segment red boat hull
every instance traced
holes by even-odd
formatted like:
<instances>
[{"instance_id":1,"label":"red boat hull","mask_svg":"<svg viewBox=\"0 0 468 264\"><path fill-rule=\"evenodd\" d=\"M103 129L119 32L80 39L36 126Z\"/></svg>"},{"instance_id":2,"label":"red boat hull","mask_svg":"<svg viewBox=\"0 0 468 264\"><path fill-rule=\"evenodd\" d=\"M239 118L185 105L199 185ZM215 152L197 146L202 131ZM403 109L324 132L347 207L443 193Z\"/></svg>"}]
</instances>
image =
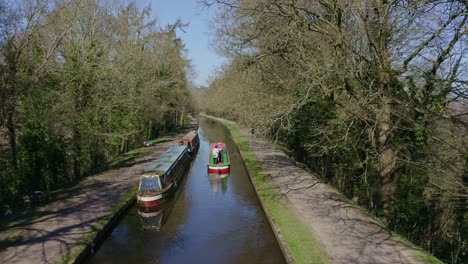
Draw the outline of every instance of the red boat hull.
<instances>
[{"instance_id":1,"label":"red boat hull","mask_svg":"<svg viewBox=\"0 0 468 264\"><path fill-rule=\"evenodd\" d=\"M139 207L144 208L148 208L157 206L165 202L167 194L165 193L160 193L160 194L148 196L146 195L137 195L137 203Z\"/></svg>"},{"instance_id":2,"label":"red boat hull","mask_svg":"<svg viewBox=\"0 0 468 264\"><path fill-rule=\"evenodd\" d=\"M208 166L208 173L227 174L228 174L230 169L230 168L229 164L228 166Z\"/></svg>"}]
</instances>

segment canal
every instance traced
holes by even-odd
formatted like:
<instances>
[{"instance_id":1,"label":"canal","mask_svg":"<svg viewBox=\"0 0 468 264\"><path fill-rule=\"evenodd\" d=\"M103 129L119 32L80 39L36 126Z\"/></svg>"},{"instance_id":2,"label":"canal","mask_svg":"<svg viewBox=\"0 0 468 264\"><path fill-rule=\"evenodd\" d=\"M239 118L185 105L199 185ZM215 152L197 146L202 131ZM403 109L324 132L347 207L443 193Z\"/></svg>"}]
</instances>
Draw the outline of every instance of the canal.
<instances>
[{"instance_id":1,"label":"canal","mask_svg":"<svg viewBox=\"0 0 468 264\"><path fill-rule=\"evenodd\" d=\"M90 259L88 263L285 263L283 255L249 180L246 169L227 128L209 119L199 117L200 148L176 194L157 212L139 212L136 206L133 206L119 224ZM228 177L211 176L207 172L207 160L211 142L226 142L231 160L231 171Z\"/></svg>"}]
</instances>

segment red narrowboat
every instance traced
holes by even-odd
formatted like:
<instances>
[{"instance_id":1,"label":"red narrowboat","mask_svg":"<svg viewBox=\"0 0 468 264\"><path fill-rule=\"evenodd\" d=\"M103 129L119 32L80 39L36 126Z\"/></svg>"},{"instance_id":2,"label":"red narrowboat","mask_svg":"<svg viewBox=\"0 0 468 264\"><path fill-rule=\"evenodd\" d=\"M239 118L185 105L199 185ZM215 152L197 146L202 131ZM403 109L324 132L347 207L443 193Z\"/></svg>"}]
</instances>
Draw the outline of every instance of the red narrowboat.
<instances>
[{"instance_id":1,"label":"red narrowboat","mask_svg":"<svg viewBox=\"0 0 468 264\"><path fill-rule=\"evenodd\" d=\"M208 173L227 174L229 173L230 169L230 161L226 145L222 142L217 142L219 143L212 143L211 146L210 152L208 156Z\"/></svg>"},{"instance_id":2,"label":"red narrowboat","mask_svg":"<svg viewBox=\"0 0 468 264\"><path fill-rule=\"evenodd\" d=\"M188 164L190 161L190 157L186 146L182 145L183 146L172 146L165 151L156 161L146 168L144 170L140 178L139 187L137 193L137 202L139 207L152 207L160 204L164 202L170 194L174 192L177 188L178 183L181 181Z\"/></svg>"},{"instance_id":3,"label":"red narrowboat","mask_svg":"<svg viewBox=\"0 0 468 264\"><path fill-rule=\"evenodd\" d=\"M198 148L200 143L199 138L198 132L195 130L193 130L189 132L179 141L179 145L186 145L190 154L193 154Z\"/></svg>"}]
</instances>

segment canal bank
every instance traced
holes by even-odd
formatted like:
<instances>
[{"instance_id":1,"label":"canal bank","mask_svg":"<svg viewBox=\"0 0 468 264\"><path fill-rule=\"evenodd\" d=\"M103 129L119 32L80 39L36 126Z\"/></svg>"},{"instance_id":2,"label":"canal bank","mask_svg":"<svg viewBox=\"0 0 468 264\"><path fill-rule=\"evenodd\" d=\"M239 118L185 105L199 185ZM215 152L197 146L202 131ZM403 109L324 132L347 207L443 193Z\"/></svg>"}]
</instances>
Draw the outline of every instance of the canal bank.
<instances>
[{"instance_id":1,"label":"canal bank","mask_svg":"<svg viewBox=\"0 0 468 264\"><path fill-rule=\"evenodd\" d=\"M121 159L111 166L115 168L96 175L89 176L74 186L53 192L51 202L39 207L16 214L2 219L0 233L0 263L74 263L82 261L90 253L94 250L96 243L103 239L112 228L119 221L121 216L134 201L134 189L138 181L138 176L142 170L170 146L176 144L189 128L175 135L166 137L155 146L136 150L123 155Z\"/></svg>"},{"instance_id":2,"label":"canal bank","mask_svg":"<svg viewBox=\"0 0 468 264\"><path fill-rule=\"evenodd\" d=\"M250 173L253 184L272 225L286 254L290 256L292 262L303 263L442 263L426 252L387 229L382 223L370 216L365 211L342 196L332 187L322 183L309 172L298 166L296 162L266 140L252 134L250 130L230 121L214 117L206 116L224 124L229 128L241 152Z\"/></svg>"}]
</instances>

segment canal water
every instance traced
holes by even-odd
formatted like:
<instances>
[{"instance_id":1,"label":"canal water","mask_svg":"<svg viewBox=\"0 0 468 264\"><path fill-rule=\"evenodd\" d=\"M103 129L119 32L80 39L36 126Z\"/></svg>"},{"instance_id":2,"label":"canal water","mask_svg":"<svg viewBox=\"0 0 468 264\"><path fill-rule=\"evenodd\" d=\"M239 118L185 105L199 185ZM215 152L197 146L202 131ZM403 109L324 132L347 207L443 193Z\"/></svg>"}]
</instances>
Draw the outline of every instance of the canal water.
<instances>
[{"instance_id":1,"label":"canal water","mask_svg":"<svg viewBox=\"0 0 468 264\"><path fill-rule=\"evenodd\" d=\"M176 194L164 206L153 212L139 212L136 206L132 207L127 214L91 258L88 263L278 263L285 263L282 253L250 182L244 165L227 129L223 126L209 119L199 117L200 148ZM227 177L213 176L207 174L207 159L211 142L226 142L231 160L231 172Z\"/></svg>"}]
</instances>

